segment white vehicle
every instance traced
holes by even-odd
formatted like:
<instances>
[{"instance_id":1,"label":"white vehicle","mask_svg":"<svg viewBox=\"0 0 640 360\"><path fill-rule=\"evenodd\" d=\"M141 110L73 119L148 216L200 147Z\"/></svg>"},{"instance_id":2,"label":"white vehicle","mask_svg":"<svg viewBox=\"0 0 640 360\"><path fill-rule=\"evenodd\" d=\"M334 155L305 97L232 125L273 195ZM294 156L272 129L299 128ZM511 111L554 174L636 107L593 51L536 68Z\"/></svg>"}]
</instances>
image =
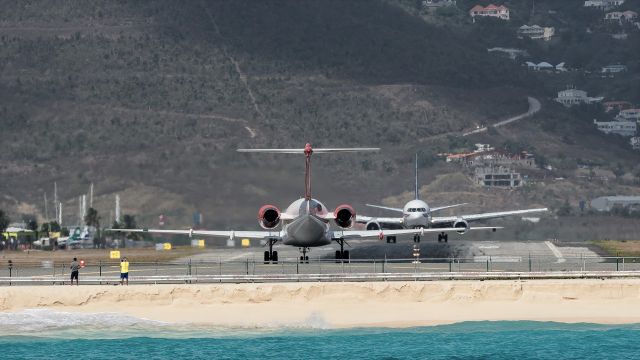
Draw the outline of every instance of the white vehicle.
<instances>
[{"instance_id":1,"label":"white vehicle","mask_svg":"<svg viewBox=\"0 0 640 360\"><path fill-rule=\"evenodd\" d=\"M438 232L438 242L448 242L448 231L439 231L452 228L456 229L458 233L463 234L470 229L469 222L531 213L546 212L548 208L542 208L473 214L438 217L432 214L441 210L467 205L467 203L442 206L438 207L431 207L424 201L419 198L418 175L418 159L416 154L415 167L415 199L406 203L403 208L395 208L377 205L365 204L368 206L401 213L402 217L383 217L357 216L356 223L366 224L365 228L368 230L376 230L393 228L410 229L423 228ZM394 234L387 233L387 243L397 242ZM415 233L414 236L414 242L420 242L420 237L422 234Z\"/></svg>"},{"instance_id":2,"label":"white vehicle","mask_svg":"<svg viewBox=\"0 0 640 360\"><path fill-rule=\"evenodd\" d=\"M264 231L204 230L161 230L139 229L109 229L109 231L130 232L143 232L163 234L182 234L202 236L225 237L231 239L235 237L266 240L270 250L264 252L264 262L278 262L278 252L273 250L273 245L279 241L286 245L299 247L302 251L301 261L308 261L307 251L311 248L328 245L335 241L340 245L340 250L336 251L336 259L349 259L349 252L344 250L345 240L353 239L374 238L383 239L385 235L395 236L407 234L414 235L429 232L448 232L461 230L457 228L428 229L424 228L414 229L384 230L348 230L355 224L356 214L352 206L346 204L338 206L332 211L316 199L311 197L311 180L310 171L311 157L313 153L327 153L369 151L377 151L379 148L335 148L313 149L309 143L302 149L238 149L239 152L290 154L301 154L305 156L306 162L304 197L292 202L283 213L275 205L263 205L258 212L258 222ZM467 230L495 230L494 226L493 227L467 228ZM330 222L335 222L339 229L331 230Z\"/></svg>"}]
</instances>

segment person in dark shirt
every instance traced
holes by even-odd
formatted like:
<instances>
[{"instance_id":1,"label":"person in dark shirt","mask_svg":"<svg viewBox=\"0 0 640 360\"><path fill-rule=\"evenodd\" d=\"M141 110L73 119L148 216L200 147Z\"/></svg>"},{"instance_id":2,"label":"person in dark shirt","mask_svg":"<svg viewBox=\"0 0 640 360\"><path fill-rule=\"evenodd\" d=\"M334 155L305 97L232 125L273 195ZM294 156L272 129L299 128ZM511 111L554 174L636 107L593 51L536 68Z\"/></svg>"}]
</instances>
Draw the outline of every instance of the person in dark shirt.
<instances>
[{"instance_id":1,"label":"person in dark shirt","mask_svg":"<svg viewBox=\"0 0 640 360\"><path fill-rule=\"evenodd\" d=\"M71 273L71 285L73 285L73 281L75 278L76 282L77 287L79 284L78 280L80 264L74 256L73 260L70 265Z\"/></svg>"}]
</instances>

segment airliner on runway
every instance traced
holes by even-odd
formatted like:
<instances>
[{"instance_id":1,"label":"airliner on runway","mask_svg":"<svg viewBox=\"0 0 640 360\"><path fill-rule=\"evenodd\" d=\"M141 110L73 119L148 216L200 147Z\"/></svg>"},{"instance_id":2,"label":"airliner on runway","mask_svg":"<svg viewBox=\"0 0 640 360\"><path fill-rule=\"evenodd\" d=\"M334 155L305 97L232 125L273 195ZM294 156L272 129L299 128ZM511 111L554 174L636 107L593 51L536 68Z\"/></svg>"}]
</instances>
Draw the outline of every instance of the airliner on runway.
<instances>
[{"instance_id":1,"label":"airliner on runway","mask_svg":"<svg viewBox=\"0 0 640 360\"><path fill-rule=\"evenodd\" d=\"M447 231L440 232L440 228L444 228L448 229L452 228L459 229L458 233L463 234L469 229L469 222L523 214L542 212L548 211L548 208L542 208L496 212L439 217L432 216L433 213L442 210L465 205L467 203L435 207L430 208L428 204L419 198L418 175L418 159L416 153L415 168L415 198L405 204L403 208L395 208L377 205L365 204L368 206L387 210L402 213L402 217L381 217L357 216L356 222L366 224L365 228L368 230L376 230L394 228L402 228L406 229L425 228L439 232L438 236L438 242L448 242L448 236ZM394 235L387 232L387 242L395 242L396 239ZM421 234L414 234L414 242L420 242L420 238Z\"/></svg>"},{"instance_id":2,"label":"airliner on runway","mask_svg":"<svg viewBox=\"0 0 640 360\"><path fill-rule=\"evenodd\" d=\"M279 241L286 245L299 247L302 251L301 261L308 261L307 251L312 247L316 247L328 245L335 241L340 245L340 250L336 251L336 259L349 259L349 252L343 249L347 239L377 238L381 240L386 236L394 236L407 234L414 235L421 235L427 232L437 232L445 233L453 231L461 231L461 228L449 228L429 229L425 228L386 230L349 230L356 221L356 213L351 205L341 205L331 211L319 201L311 197L311 177L310 173L311 157L313 153L331 153L344 152L375 151L379 148L329 148L313 149L309 143L302 149L238 149L239 152L290 154L303 154L306 159L305 184L305 196L295 201L282 212L274 205L263 205L258 212L258 223L265 231L237 231L193 230L133 229L110 229L110 231L127 232L143 232L163 234L179 234L233 238L237 237L257 239L266 239L269 249L264 252L264 262L278 262L278 252L273 250L273 245ZM490 230L495 231L497 227L482 227L468 228L464 230ZM335 222L339 229L333 231L330 226L331 221ZM275 229L281 225L281 230Z\"/></svg>"}]
</instances>

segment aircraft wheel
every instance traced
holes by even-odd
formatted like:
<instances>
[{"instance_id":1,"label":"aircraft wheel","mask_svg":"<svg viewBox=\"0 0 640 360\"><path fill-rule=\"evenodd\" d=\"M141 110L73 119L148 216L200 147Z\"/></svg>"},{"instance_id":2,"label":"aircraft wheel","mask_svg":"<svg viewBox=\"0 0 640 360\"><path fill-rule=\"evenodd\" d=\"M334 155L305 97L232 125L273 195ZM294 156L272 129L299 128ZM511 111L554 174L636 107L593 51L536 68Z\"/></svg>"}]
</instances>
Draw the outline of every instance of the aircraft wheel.
<instances>
[{"instance_id":1,"label":"aircraft wheel","mask_svg":"<svg viewBox=\"0 0 640 360\"><path fill-rule=\"evenodd\" d=\"M278 253L277 251L273 251L272 258L273 259L271 259L273 263L277 263L278 261Z\"/></svg>"},{"instance_id":2,"label":"aircraft wheel","mask_svg":"<svg viewBox=\"0 0 640 360\"><path fill-rule=\"evenodd\" d=\"M305 262L308 263L309 263L309 258L307 255L305 258Z\"/></svg>"},{"instance_id":3,"label":"aircraft wheel","mask_svg":"<svg viewBox=\"0 0 640 360\"><path fill-rule=\"evenodd\" d=\"M437 239L439 243L442 241L442 235L440 234L439 233Z\"/></svg>"},{"instance_id":4,"label":"aircraft wheel","mask_svg":"<svg viewBox=\"0 0 640 360\"><path fill-rule=\"evenodd\" d=\"M265 264L269 262L270 260L269 256L269 252L267 251L265 251L264 254L264 262Z\"/></svg>"},{"instance_id":5,"label":"aircraft wheel","mask_svg":"<svg viewBox=\"0 0 640 360\"><path fill-rule=\"evenodd\" d=\"M336 250L335 253L335 258L336 260L340 260L341 258L341 252L338 250ZM335 261L338 262L340 261Z\"/></svg>"},{"instance_id":6,"label":"aircraft wheel","mask_svg":"<svg viewBox=\"0 0 640 360\"><path fill-rule=\"evenodd\" d=\"M444 241L445 243L448 242L448 234L445 234L444 237Z\"/></svg>"},{"instance_id":7,"label":"aircraft wheel","mask_svg":"<svg viewBox=\"0 0 640 360\"><path fill-rule=\"evenodd\" d=\"M348 260L350 258L350 254L348 250L345 250L343 253L343 254L342 258L346 260Z\"/></svg>"}]
</instances>

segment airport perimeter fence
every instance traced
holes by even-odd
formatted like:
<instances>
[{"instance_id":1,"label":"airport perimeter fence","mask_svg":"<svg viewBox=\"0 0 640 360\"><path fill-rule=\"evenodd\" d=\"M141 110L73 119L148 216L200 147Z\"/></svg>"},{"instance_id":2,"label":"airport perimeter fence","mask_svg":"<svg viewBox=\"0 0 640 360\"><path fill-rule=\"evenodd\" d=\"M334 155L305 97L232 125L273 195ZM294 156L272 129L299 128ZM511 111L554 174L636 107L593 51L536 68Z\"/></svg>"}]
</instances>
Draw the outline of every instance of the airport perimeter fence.
<instances>
[{"instance_id":1,"label":"airport perimeter fence","mask_svg":"<svg viewBox=\"0 0 640 360\"><path fill-rule=\"evenodd\" d=\"M412 274L435 274L441 277L445 274L484 274L485 278L493 274L500 274L587 273L618 273L633 274L635 271L640 278L640 257L610 257L586 256L561 258L536 256L525 257L517 256L477 256L472 258L364 259L333 260L322 258L312 258L303 263L296 259L284 259L276 263L267 263L257 259L247 258L240 260L186 260L163 262L158 261L142 262L130 261L129 278L131 282L160 283L244 281L259 281L270 278L285 281L289 280L294 281L302 279L333 279L367 277L390 279L396 276L415 278ZM46 261L33 262L25 261L17 261L0 268L0 285L35 284L68 284L70 274L69 263ZM101 283L107 284L119 282L120 273L119 262L113 261L88 262L80 270L80 282Z\"/></svg>"}]
</instances>

